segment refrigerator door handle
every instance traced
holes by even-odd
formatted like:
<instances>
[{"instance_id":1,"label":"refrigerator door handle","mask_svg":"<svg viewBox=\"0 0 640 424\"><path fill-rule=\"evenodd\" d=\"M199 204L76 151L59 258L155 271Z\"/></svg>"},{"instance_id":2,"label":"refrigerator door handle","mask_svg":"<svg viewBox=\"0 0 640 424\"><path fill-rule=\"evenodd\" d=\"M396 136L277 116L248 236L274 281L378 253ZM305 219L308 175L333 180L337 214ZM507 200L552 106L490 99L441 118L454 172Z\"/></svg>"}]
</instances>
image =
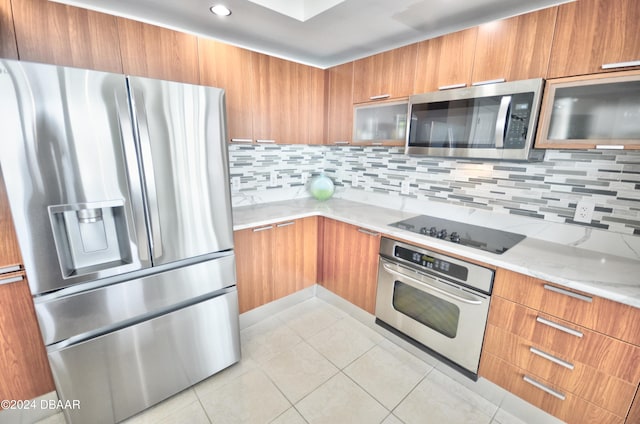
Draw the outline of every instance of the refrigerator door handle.
<instances>
[{"instance_id":1,"label":"refrigerator door handle","mask_svg":"<svg viewBox=\"0 0 640 424\"><path fill-rule=\"evenodd\" d=\"M135 91L131 90L131 95L138 126L137 131L139 139L143 178L147 203L147 207L150 230L150 242L152 254L152 259L161 257L163 253L161 228L155 177L147 116L143 101L138 102L135 100L142 100L142 94L133 95Z\"/></svg>"},{"instance_id":2,"label":"refrigerator door handle","mask_svg":"<svg viewBox=\"0 0 640 424\"><path fill-rule=\"evenodd\" d=\"M134 126L130 113L128 99L120 92L116 90L115 99L120 133L131 194L132 210L135 222L135 226L136 238L138 246L138 254L141 260L146 261L151 261L151 256L149 251L148 240L145 223L145 208L143 200L142 183L138 167L137 150L133 132Z\"/></svg>"}]
</instances>

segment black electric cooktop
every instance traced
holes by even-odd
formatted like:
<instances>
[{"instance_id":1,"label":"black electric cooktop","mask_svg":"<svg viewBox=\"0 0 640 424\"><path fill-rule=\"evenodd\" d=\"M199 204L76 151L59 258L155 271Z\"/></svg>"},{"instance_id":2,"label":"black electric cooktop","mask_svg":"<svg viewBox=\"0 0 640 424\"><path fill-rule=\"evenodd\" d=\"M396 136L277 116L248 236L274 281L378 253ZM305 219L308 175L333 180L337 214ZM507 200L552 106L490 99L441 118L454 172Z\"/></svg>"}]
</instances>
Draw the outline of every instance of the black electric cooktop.
<instances>
[{"instance_id":1,"label":"black electric cooktop","mask_svg":"<svg viewBox=\"0 0 640 424\"><path fill-rule=\"evenodd\" d=\"M502 254L525 238L525 236L520 234L473 225L450 220L423 215L419 215L405 220L390 224L390 226L420 234L429 237L433 237L459 244L483 250L491 253Z\"/></svg>"}]
</instances>

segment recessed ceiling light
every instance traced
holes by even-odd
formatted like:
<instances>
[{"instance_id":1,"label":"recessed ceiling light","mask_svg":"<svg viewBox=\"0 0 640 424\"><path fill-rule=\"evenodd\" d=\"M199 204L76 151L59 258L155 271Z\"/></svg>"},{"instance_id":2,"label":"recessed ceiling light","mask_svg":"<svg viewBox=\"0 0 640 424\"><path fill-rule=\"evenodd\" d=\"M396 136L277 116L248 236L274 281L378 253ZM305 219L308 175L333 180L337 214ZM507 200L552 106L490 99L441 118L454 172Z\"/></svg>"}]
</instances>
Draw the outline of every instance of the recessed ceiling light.
<instances>
[{"instance_id":1,"label":"recessed ceiling light","mask_svg":"<svg viewBox=\"0 0 640 424\"><path fill-rule=\"evenodd\" d=\"M226 6L219 4L211 7L210 10L213 14L220 16L228 16L231 14L231 10L226 7Z\"/></svg>"}]
</instances>

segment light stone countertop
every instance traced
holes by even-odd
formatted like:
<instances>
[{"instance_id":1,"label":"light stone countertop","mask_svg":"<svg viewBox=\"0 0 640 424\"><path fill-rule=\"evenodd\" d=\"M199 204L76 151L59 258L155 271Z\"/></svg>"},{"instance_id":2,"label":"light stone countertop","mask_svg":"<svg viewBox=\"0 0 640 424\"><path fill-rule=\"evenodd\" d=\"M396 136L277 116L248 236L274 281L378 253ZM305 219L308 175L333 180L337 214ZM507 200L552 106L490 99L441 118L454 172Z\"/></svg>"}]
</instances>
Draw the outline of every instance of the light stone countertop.
<instances>
[{"instance_id":1,"label":"light stone countertop","mask_svg":"<svg viewBox=\"0 0 640 424\"><path fill-rule=\"evenodd\" d=\"M426 247L430 247L538 278L567 287L640 308L640 260L596 251L573 245L558 243L528 235L527 238L503 254L499 255L460 245L389 226L389 224L420 214L432 215L428 209L418 213L397 207L393 209L337 198L322 202L309 198L295 199L233 208L234 230L238 230L312 216L321 216L338 220L388 235L397 237ZM474 222L471 215L464 222L483 225L481 221ZM502 215L495 215L499 221ZM508 231L518 232L515 228Z\"/></svg>"}]
</instances>

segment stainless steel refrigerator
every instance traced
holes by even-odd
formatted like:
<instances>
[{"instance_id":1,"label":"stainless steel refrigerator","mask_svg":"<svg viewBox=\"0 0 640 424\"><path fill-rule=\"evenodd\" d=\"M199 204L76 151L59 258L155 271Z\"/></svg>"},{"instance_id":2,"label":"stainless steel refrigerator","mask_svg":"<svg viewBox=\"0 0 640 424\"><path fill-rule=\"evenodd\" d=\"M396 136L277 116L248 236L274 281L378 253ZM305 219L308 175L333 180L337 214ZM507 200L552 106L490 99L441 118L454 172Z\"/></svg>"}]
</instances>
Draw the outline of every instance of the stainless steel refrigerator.
<instances>
[{"instance_id":1,"label":"stainless steel refrigerator","mask_svg":"<svg viewBox=\"0 0 640 424\"><path fill-rule=\"evenodd\" d=\"M107 73L0 59L0 162L29 282L59 397L65 401L79 401L79 408L64 409L66 420L75 423L110 423L120 421L240 360L237 298L225 129L224 91L220 89Z\"/></svg>"}]
</instances>

